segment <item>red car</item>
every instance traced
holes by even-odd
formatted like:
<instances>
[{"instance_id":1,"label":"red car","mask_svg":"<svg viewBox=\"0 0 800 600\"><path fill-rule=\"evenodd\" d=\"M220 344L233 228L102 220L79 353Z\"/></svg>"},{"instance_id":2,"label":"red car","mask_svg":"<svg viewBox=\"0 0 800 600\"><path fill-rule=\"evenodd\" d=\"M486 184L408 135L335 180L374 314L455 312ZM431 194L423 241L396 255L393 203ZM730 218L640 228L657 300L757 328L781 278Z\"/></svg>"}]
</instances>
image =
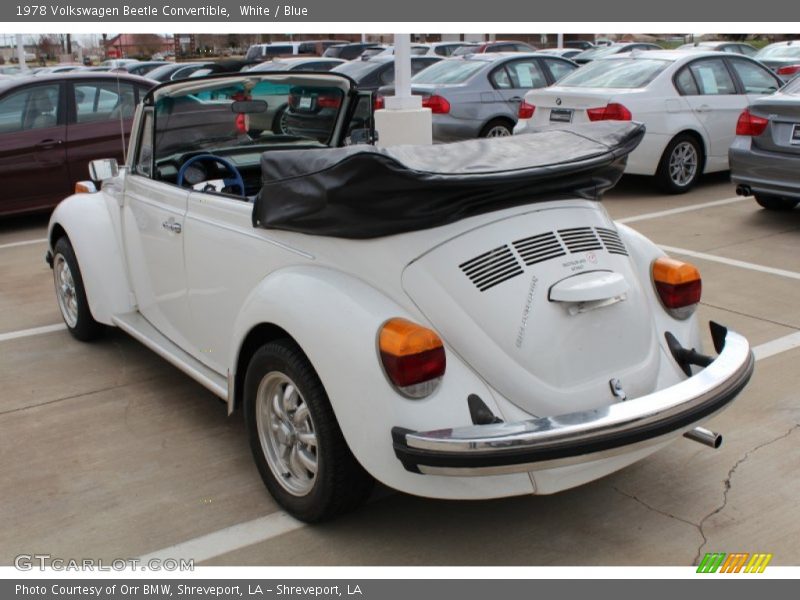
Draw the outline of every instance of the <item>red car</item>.
<instances>
[{"instance_id":1,"label":"red car","mask_svg":"<svg viewBox=\"0 0 800 600\"><path fill-rule=\"evenodd\" d=\"M0 80L0 211L0 215L35 212L51 208L72 192L75 181L88 179L87 165L92 159L116 157L121 162L130 129L135 106L155 82L144 78L119 73L73 72L50 75Z\"/></svg>"}]
</instances>

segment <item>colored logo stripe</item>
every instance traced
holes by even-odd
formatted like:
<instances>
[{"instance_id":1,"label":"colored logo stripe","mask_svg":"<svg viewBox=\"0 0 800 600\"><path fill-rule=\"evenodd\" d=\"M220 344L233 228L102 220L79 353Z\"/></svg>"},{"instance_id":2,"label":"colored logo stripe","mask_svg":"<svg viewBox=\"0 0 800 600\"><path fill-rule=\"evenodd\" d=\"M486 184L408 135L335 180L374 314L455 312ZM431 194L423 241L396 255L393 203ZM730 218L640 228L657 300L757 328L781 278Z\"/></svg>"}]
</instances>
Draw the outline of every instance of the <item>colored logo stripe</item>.
<instances>
[{"instance_id":1,"label":"colored logo stripe","mask_svg":"<svg viewBox=\"0 0 800 600\"><path fill-rule=\"evenodd\" d=\"M763 573L766 567L774 555L766 553L756 553L751 555L748 553L706 553L704 557L698 566L696 572L701 573L737 573L741 572L748 573Z\"/></svg>"}]
</instances>

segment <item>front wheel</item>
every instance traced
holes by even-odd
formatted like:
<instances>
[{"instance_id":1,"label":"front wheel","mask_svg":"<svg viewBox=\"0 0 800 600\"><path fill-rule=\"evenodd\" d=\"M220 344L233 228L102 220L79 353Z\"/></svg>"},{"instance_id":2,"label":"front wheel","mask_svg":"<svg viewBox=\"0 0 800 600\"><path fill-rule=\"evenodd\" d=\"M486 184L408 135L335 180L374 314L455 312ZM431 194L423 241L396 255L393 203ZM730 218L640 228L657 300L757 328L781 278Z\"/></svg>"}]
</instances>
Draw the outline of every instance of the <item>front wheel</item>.
<instances>
[{"instance_id":1,"label":"front wheel","mask_svg":"<svg viewBox=\"0 0 800 600\"><path fill-rule=\"evenodd\" d=\"M69 240L65 237L61 237L54 246L53 261L53 273L56 297L61 314L69 332L77 339L84 341L90 341L102 335L104 326L92 317L76 256Z\"/></svg>"},{"instance_id":2,"label":"front wheel","mask_svg":"<svg viewBox=\"0 0 800 600\"><path fill-rule=\"evenodd\" d=\"M701 174L703 162L703 151L701 145L693 135L682 134L675 137L666 148L659 163L656 175L656 181L659 188L666 193L677 194L688 192L697 182Z\"/></svg>"},{"instance_id":3,"label":"front wheel","mask_svg":"<svg viewBox=\"0 0 800 600\"><path fill-rule=\"evenodd\" d=\"M762 207L768 210L777 211L788 211L794 209L798 203L798 201L793 199L775 196L760 194L755 194L754 197L757 203Z\"/></svg>"},{"instance_id":4,"label":"front wheel","mask_svg":"<svg viewBox=\"0 0 800 600\"><path fill-rule=\"evenodd\" d=\"M340 430L323 386L312 366L299 347L289 339L273 341L259 349L251 359L245 377L244 402L245 416L252 452L263 481L275 500L294 517L309 522L325 520L353 509L364 502L372 489L373 481L352 455Z\"/></svg>"}]
</instances>

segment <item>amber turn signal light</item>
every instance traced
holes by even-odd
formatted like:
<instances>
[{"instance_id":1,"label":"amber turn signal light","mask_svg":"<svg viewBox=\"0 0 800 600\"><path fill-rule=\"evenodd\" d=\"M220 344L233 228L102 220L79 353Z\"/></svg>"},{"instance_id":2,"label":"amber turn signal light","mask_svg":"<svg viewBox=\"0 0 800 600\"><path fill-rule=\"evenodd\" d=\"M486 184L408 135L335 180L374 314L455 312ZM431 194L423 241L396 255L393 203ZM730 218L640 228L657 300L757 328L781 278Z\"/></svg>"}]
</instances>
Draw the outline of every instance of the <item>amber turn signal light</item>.
<instances>
[{"instance_id":1,"label":"amber turn signal light","mask_svg":"<svg viewBox=\"0 0 800 600\"><path fill-rule=\"evenodd\" d=\"M393 318L383 324L379 332L378 343L381 361L387 376L394 386L404 395L411 398L422 398L431 394L438 387L446 367L446 357L442 341L434 331L402 318Z\"/></svg>"},{"instance_id":2,"label":"amber turn signal light","mask_svg":"<svg viewBox=\"0 0 800 600\"><path fill-rule=\"evenodd\" d=\"M652 263L652 275L655 288L662 304L669 314L678 319L687 319L694 311L701 298L702 286L701 278L698 270L693 264L666 257L660 257Z\"/></svg>"}]
</instances>

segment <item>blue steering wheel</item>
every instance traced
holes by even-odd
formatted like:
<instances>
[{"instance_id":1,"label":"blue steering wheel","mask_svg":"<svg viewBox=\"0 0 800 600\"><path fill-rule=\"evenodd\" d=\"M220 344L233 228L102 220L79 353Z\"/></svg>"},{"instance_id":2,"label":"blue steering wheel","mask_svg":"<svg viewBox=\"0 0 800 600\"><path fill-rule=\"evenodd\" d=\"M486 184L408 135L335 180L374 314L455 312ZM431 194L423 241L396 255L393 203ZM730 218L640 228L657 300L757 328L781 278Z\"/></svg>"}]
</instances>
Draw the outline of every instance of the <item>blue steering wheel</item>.
<instances>
[{"instance_id":1,"label":"blue steering wheel","mask_svg":"<svg viewBox=\"0 0 800 600\"><path fill-rule=\"evenodd\" d=\"M183 163L178 172L177 179L177 185L182 187L185 173L188 167L197 162L202 161L213 162L222 164L233 177L227 178L223 178L223 182L226 187L238 186L241 196L245 196L245 188L243 179L237 167L230 161L224 158L208 153L194 156Z\"/></svg>"}]
</instances>

